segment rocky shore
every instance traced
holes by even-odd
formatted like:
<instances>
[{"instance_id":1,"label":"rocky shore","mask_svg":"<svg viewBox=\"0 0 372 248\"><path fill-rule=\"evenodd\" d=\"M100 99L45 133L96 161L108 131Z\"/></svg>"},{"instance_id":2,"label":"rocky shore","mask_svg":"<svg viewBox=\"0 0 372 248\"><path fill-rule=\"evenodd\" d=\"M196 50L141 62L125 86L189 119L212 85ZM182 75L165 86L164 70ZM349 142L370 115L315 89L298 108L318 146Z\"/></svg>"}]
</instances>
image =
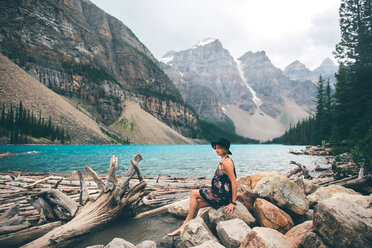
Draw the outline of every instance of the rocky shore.
<instances>
[{"instance_id":1,"label":"rocky shore","mask_svg":"<svg viewBox=\"0 0 372 248\"><path fill-rule=\"evenodd\" d=\"M353 164L345 158L348 154L343 154L343 160L331 158L329 168L317 168L323 173L316 175L315 169L307 174L309 179L305 179L306 175L300 165L297 164L300 169L296 173L290 172L283 174L279 172L263 172L238 178L238 202L233 214L225 214L222 208L216 210L209 207L200 210L196 218L190 221L179 237L172 237L164 236L160 243L148 240L135 245L121 238L116 238L106 245L91 246L89 247L149 247L175 248L192 247L204 248L215 247L248 248L275 247L327 248L334 247L371 247L372 241L372 199L371 178L369 174L357 179L355 175L344 175L344 179L335 178L335 168L344 168L346 164ZM189 198L176 202L167 207L168 213L183 218L187 215ZM354 180L365 180L367 183L353 189L354 184L349 183Z\"/></svg>"},{"instance_id":2,"label":"rocky shore","mask_svg":"<svg viewBox=\"0 0 372 248\"><path fill-rule=\"evenodd\" d=\"M262 172L238 178L238 194L237 205L233 214L225 214L222 209L204 208L200 210L196 218L189 222L180 236L174 237L164 236L160 242L145 240L137 244L133 244L119 237L115 238L107 244L101 244L89 247L160 247L167 248L200 247L251 247L302 247L306 248L347 247L369 247L372 242L372 199L371 176L367 174L358 179L358 165L352 163L346 154L338 158L330 158L328 169L317 166L317 171L308 171L306 167L294 162L297 168L285 174L278 172ZM79 180L77 174L57 174L21 172L1 172L0 180L0 221L9 224L0 228L0 246L11 244L14 248L23 244L18 242L23 232L46 228L39 236L61 224L60 219L47 223L40 223L42 214L29 203L26 196L48 188L57 188L79 204ZM161 212L184 219L188 212L190 190L210 186L207 178L197 178L145 177L147 195L142 199L134 217L127 217L136 219ZM100 193L92 178L85 174L90 198L94 200ZM8 216L15 209L17 210L10 225ZM129 184L133 185L138 182L138 178L133 178ZM349 168L349 173L345 172L345 167ZM339 170L346 173L338 174ZM103 179L105 175L99 175Z\"/></svg>"}]
</instances>

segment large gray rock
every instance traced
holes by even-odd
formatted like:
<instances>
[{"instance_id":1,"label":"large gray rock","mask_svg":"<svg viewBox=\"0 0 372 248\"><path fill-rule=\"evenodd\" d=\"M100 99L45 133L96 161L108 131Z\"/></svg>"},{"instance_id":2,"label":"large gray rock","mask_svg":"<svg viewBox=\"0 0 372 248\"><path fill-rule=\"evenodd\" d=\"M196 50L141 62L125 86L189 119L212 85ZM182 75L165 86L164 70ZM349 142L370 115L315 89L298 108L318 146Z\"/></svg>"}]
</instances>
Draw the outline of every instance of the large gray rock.
<instances>
[{"instance_id":1,"label":"large gray rock","mask_svg":"<svg viewBox=\"0 0 372 248\"><path fill-rule=\"evenodd\" d=\"M346 188L338 185L332 185L325 187L321 187L317 189L314 193L310 194L308 197L310 204L310 206L314 206L315 205L319 202L325 199L327 199L333 197L335 194L340 193L344 193L352 195L360 195L360 194L351 189Z\"/></svg>"},{"instance_id":2,"label":"large gray rock","mask_svg":"<svg viewBox=\"0 0 372 248\"><path fill-rule=\"evenodd\" d=\"M265 177L260 180L255 187L254 192L259 194L260 197L268 199L273 203L279 207L285 209L289 210L297 214L301 215L305 214L309 207L309 202L305 195L298 185L293 182L285 176L273 176L271 177Z\"/></svg>"},{"instance_id":3,"label":"large gray rock","mask_svg":"<svg viewBox=\"0 0 372 248\"><path fill-rule=\"evenodd\" d=\"M169 207L167 211L173 215L184 217L186 217L189 211L189 208L190 198L188 198L183 200L175 202Z\"/></svg>"},{"instance_id":4,"label":"large gray rock","mask_svg":"<svg viewBox=\"0 0 372 248\"><path fill-rule=\"evenodd\" d=\"M208 213L208 217L211 224L215 227L220 221L224 221L233 219L237 218L243 220L246 224L250 226L254 226L256 222L255 218L252 215L249 211L242 203L238 202L234 209L234 213L228 213L228 214L224 212L224 207L220 207L219 209L210 209Z\"/></svg>"},{"instance_id":5,"label":"large gray rock","mask_svg":"<svg viewBox=\"0 0 372 248\"><path fill-rule=\"evenodd\" d=\"M181 240L189 247L200 245L206 241L211 240L218 242L217 238L214 236L207 226L202 218L198 217L196 217L196 218L189 221L180 235Z\"/></svg>"},{"instance_id":6,"label":"large gray rock","mask_svg":"<svg viewBox=\"0 0 372 248\"><path fill-rule=\"evenodd\" d=\"M251 229L245 222L240 219L235 219L224 221L222 221L218 223L216 229L218 236L223 244L227 247L234 248L238 248L246 235Z\"/></svg>"},{"instance_id":7,"label":"large gray rock","mask_svg":"<svg viewBox=\"0 0 372 248\"><path fill-rule=\"evenodd\" d=\"M262 227L255 227L245 236L241 244L240 248L294 248L296 247L293 242L288 239L282 234L274 229Z\"/></svg>"},{"instance_id":8,"label":"large gray rock","mask_svg":"<svg viewBox=\"0 0 372 248\"><path fill-rule=\"evenodd\" d=\"M313 182L313 180L299 178L299 179L294 180L294 181L303 191L305 195L308 195L314 193L319 187L318 185Z\"/></svg>"},{"instance_id":9,"label":"large gray rock","mask_svg":"<svg viewBox=\"0 0 372 248\"><path fill-rule=\"evenodd\" d=\"M157 248L156 242L155 242L151 240L146 240L144 241L143 241L135 246L138 248Z\"/></svg>"},{"instance_id":10,"label":"large gray rock","mask_svg":"<svg viewBox=\"0 0 372 248\"><path fill-rule=\"evenodd\" d=\"M133 244L121 238L114 238L110 243L105 246L105 248L135 248L137 247Z\"/></svg>"},{"instance_id":11,"label":"large gray rock","mask_svg":"<svg viewBox=\"0 0 372 248\"><path fill-rule=\"evenodd\" d=\"M319 202L315 208L314 219L314 227L326 243L334 247L369 247L372 243L372 210L363 208L362 206L355 202L351 201L346 198L331 198Z\"/></svg>"},{"instance_id":12,"label":"large gray rock","mask_svg":"<svg viewBox=\"0 0 372 248\"><path fill-rule=\"evenodd\" d=\"M320 236L313 232L308 232L306 233L305 233L298 247L305 248L328 248L328 247L323 241Z\"/></svg>"},{"instance_id":13,"label":"large gray rock","mask_svg":"<svg viewBox=\"0 0 372 248\"><path fill-rule=\"evenodd\" d=\"M207 241L200 245L192 247L195 248L224 248L224 246L217 242L213 240L208 240L210 241Z\"/></svg>"}]
</instances>

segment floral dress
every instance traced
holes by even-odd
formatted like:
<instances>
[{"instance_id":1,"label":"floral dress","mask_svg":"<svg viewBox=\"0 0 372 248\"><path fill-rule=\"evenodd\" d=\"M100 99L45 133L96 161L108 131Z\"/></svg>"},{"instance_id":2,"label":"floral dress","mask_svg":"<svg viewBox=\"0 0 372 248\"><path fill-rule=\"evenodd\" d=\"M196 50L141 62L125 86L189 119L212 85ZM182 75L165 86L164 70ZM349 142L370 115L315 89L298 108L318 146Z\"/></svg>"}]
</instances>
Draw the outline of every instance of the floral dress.
<instances>
[{"instance_id":1,"label":"floral dress","mask_svg":"<svg viewBox=\"0 0 372 248\"><path fill-rule=\"evenodd\" d=\"M216 209L222 206L227 205L231 202L232 198L232 187L231 182L229 178L221 169L222 165L220 162L211 182L211 188L203 188L199 190L200 195L201 195L206 202L211 206ZM236 178L235 166L234 167L234 172Z\"/></svg>"}]
</instances>

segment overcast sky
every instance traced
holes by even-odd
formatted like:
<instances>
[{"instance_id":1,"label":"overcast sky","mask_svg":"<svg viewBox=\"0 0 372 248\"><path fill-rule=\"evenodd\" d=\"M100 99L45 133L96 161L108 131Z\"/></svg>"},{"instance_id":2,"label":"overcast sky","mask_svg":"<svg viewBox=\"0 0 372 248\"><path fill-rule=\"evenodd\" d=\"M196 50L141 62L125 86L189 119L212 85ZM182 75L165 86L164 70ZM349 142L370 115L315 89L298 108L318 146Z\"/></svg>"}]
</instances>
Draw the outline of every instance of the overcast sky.
<instances>
[{"instance_id":1,"label":"overcast sky","mask_svg":"<svg viewBox=\"0 0 372 248\"><path fill-rule=\"evenodd\" d=\"M222 43L224 48L228 49L235 59L241 56L248 51L256 52L264 50L274 65L282 69L295 60L299 60L312 70L319 66L324 58L329 57L334 60L332 53L340 39L338 10L341 0L90 0L96 5L121 21L130 28L144 45L153 53L156 58L160 58L167 52L171 50L179 51L190 48L199 41L207 37L218 38Z\"/></svg>"}]
</instances>

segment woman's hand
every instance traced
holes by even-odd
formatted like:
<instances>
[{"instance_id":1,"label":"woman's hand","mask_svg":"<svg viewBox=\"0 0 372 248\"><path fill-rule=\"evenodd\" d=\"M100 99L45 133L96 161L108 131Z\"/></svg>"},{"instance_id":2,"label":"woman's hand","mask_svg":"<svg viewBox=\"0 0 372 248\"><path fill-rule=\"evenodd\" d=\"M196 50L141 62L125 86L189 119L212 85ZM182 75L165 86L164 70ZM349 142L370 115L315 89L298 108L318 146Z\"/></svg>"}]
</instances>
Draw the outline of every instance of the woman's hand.
<instances>
[{"instance_id":1,"label":"woman's hand","mask_svg":"<svg viewBox=\"0 0 372 248\"><path fill-rule=\"evenodd\" d=\"M224 207L224 212L227 213L233 213L235 205L232 203L228 204L228 205Z\"/></svg>"}]
</instances>

